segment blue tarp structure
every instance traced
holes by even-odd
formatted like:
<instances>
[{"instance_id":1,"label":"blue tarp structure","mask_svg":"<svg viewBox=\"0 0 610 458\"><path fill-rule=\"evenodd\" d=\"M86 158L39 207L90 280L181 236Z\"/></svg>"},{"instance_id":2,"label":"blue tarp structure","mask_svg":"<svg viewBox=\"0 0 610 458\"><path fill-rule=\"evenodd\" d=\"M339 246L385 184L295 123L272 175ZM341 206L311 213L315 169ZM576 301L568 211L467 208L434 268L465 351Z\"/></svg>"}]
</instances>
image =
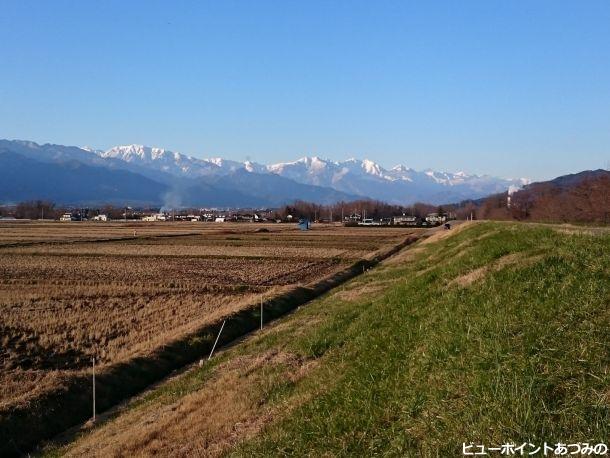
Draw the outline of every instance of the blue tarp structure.
<instances>
[{"instance_id":1,"label":"blue tarp structure","mask_svg":"<svg viewBox=\"0 0 610 458\"><path fill-rule=\"evenodd\" d=\"M304 218L299 220L298 225L299 229L305 231L310 229L310 223L309 219L304 219Z\"/></svg>"}]
</instances>

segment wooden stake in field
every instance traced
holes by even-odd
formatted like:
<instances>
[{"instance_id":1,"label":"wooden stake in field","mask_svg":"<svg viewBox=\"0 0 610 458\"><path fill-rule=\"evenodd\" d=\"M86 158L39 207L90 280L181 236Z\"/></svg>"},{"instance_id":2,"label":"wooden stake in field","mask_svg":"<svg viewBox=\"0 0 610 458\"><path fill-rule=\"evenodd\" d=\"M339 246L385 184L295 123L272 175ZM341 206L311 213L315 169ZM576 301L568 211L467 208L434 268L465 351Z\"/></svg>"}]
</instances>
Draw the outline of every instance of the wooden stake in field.
<instances>
[{"instance_id":1,"label":"wooden stake in field","mask_svg":"<svg viewBox=\"0 0 610 458\"><path fill-rule=\"evenodd\" d=\"M263 299L261 295L260 302L260 314L261 318L260 321L260 328L262 331L263 327Z\"/></svg>"},{"instance_id":2,"label":"wooden stake in field","mask_svg":"<svg viewBox=\"0 0 610 458\"><path fill-rule=\"evenodd\" d=\"M93 405L93 417L92 419L94 423L96 419L96 393L95 372L95 357L93 357L92 360L92 377L93 393L92 397Z\"/></svg>"},{"instance_id":3,"label":"wooden stake in field","mask_svg":"<svg viewBox=\"0 0 610 458\"><path fill-rule=\"evenodd\" d=\"M219 339L225 325L226 321L227 320L224 320L220 330L215 341L209 356L208 358L208 362L210 360L212 356Z\"/></svg>"}]
</instances>

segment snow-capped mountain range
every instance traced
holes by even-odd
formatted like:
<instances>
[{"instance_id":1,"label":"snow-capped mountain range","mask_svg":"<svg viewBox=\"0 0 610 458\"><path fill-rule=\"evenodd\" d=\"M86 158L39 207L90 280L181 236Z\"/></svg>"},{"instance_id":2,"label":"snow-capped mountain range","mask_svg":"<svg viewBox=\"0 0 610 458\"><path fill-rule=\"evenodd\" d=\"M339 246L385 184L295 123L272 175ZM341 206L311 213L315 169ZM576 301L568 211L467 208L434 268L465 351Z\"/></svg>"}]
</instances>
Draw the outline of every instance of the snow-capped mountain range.
<instances>
[{"instance_id":1,"label":"snow-capped mountain range","mask_svg":"<svg viewBox=\"0 0 610 458\"><path fill-rule=\"evenodd\" d=\"M241 170L246 172L262 174L275 174L303 184L325 187L360 196L401 204L423 201L434 203L445 203L472 198L479 198L493 193L505 191L511 187L520 187L528 183L527 179L505 179L484 175L467 174L461 171L454 173L429 170L418 171L400 164L388 170L368 159L360 160L353 158L343 161L334 161L317 157L304 157L292 162L265 165L249 161L241 162L219 158L201 159L159 148L153 148L140 145L115 146L107 151L96 151L99 157L117 159L132 164L177 176L191 178L227 175Z\"/></svg>"},{"instance_id":2,"label":"snow-capped mountain range","mask_svg":"<svg viewBox=\"0 0 610 458\"><path fill-rule=\"evenodd\" d=\"M528 184L526 179L506 179L468 174L463 172L452 173L429 170L419 171L400 165L387 169L370 160L349 159L344 161L334 161L317 157L304 157L295 161L266 165L249 161L241 162L219 158L202 159L163 149L138 145L117 146L104 151L94 149L20 141L0 140L0 169L14 171L12 186L5 180L4 196L0 187L0 202L15 201L33 198L51 198L57 194L56 201L71 203L89 201L80 194L96 196L96 201L147 203L151 204L213 206L278 206L298 199L326 203L364 198L371 198L398 204L410 204L418 201L439 204L478 198ZM40 173L47 188L43 193Z\"/></svg>"}]
</instances>

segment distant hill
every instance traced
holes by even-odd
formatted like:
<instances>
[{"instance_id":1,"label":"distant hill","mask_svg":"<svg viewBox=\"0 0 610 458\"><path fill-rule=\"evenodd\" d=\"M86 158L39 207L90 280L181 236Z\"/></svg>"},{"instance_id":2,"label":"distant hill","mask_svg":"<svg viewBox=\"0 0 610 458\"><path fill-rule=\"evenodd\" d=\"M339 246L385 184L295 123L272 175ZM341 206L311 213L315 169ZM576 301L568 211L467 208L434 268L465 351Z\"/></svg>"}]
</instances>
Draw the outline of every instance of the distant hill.
<instances>
[{"instance_id":1,"label":"distant hill","mask_svg":"<svg viewBox=\"0 0 610 458\"><path fill-rule=\"evenodd\" d=\"M267 165L248 161L241 162L220 158L201 159L165 149L138 145L115 146L106 151L51 144L40 145L34 142L18 140L0 140L0 148L47 165L75 161L93 167L99 167L114 171L122 170L145 177L168 188L167 198L157 195L156 202L161 205L210 206L278 206L297 199L323 204L353 200L374 199L400 205L406 205L421 202L440 204L466 199L475 199L523 185L529 181L523 178L514 180L459 172L453 173L430 170L417 171L403 165L385 169L370 159L349 159L345 161L333 161L316 157L304 157L295 161ZM100 200L124 199L126 203L135 203L126 186L112 195L101 191L95 196ZM69 202L85 202L75 187L67 198ZM22 183L34 191L39 183ZM5 202L9 195L0 195L0 203ZM51 173L54 168L49 166L47 175L53 180ZM156 192L152 188L141 192Z\"/></svg>"},{"instance_id":2,"label":"distant hill","mask_svg":"<svg viewBox=\"0 0 610 458\"><path fill-rule=\"evenodd\" d=\"M118 204L126 203L142 205L159 203L159 197L168 191L168 186L154 181L140 175L124 170L116 170L88 165L72 159L63 160L56 162L42 162L18 154L4 148L0 148L0 202L10 203L38 199L50 200L58 203L78 205L82 203L95 204L113 203Z\"/></svg>"},{"instance_id":3,"label":"distant hill","mask_svg":"<svg viewBox=\"0 0 610 458\"><path fill-rule=\"evenodd\" d=\"M220 161L213 163L202 162L216 172L222 168L223 173L209 173L179 174L178 170L188 170L189 160L178 154L148 150L148 161L161 161L153 167L146 166L146 159L141 163L136 163L88 149L50 144L40 145L33 142L0 140L0 204L11 204L28 200L44 199L67 205L98 205L102 204L162 206L171 207L275 207L298 200L305 200L325 204L356 199L358 196L326 187L299 183L293 180L269 173L263 174ZM181 169L175 161L183 165Z\"/></svg>"},{"instance_id":4,"label":"distant hill","mask_svg":"<svg viewBox=\"0 0 610 458\"><path fill-rule=\"evenodd\" d=\"M300 200L322 204L331 204L339 201L356 200L359 196L339 191L329 187L317 186L304 184L275 174L269 174L251 173L241 168L224 175L219 175L202 178L201 181L207 183L224 192L239 192L270 203L270 206L280 206L288 202Z\"/></svg>"},{"instance_id":5,"label":"distant hill","mask_svg":"<svg viewBox=\"0 0 610 458\"><path fill-rule=\"evenodd\" d=\"M495 219L511 219L537 221L568 222L610 222L610 171L599 169L562 176L549 181L532 183L510 194L506 193L493 195L486 199L472 203L478 208L477 215L482 218Z\"/></svg>"}]
</instances>

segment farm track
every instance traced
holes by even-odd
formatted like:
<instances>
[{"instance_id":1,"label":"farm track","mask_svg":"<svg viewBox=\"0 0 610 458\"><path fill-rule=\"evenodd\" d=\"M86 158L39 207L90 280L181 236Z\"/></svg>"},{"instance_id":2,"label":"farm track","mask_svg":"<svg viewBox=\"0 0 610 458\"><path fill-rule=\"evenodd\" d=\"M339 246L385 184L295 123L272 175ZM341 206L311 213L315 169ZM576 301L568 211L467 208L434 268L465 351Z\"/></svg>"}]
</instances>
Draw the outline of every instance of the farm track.
<instances>
[{"instance_id":1,"label":"farm track","mask_svg":"<svg viewBox=\"0 0 610 458\"><path fill-rule=\"evenodd\" d=\"M98 375L97 405L100 411L109 409L128 398L137 394L176 370L194 362L209 351L223 318L207 324L179 339L167 343L146 356L141 356L108 367ZM91 389L88 375L79 375L69 379L61 390L46 393L29 406L15 409L0 419L1 454L15 454L24 453L36 444L88 419L90 412ZM382 249L368 259L362 259L335 273L303 286L296 286L264 303L266 323L287 313L361 273L427 234L412 235L388 249ZM256 329L260 323L259 302L232 314L226 318L226 324L218 344L224 346ZM291 271L283 274L290 275Z\"/></svg>"}]
</instances>

